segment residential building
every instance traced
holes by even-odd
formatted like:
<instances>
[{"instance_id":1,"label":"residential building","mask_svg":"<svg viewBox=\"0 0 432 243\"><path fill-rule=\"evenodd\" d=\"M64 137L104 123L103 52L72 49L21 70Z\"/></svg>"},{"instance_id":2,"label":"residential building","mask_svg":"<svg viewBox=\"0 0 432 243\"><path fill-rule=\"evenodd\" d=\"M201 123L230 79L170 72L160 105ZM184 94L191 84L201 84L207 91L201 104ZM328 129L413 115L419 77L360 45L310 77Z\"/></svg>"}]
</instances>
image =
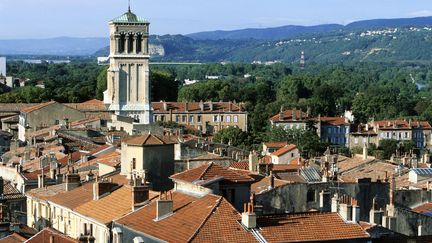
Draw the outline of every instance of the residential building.
<instances>
[{"instance_id":1,"label":"residential building","mask_svg":"<svg viewBox=\"0 0 432 243\"><path fill-rule=\"evenodd\" d=\"M285 110L284 111L282 107L281 110L278 114L273 116L270 120L271 124L274 125L278 126L282 126L288 129L299 129L306 130L308 122L312 120L310 118L308 113L302 112L304 111L293 109Z\"/></svg>"},{"instance_id":2,"label":"residential building","mask_svg":"<svg viewBox=\"0 0 432 243\"><path fill-rule=\"evenodd\" d=\"M225 198L238 210L242 210L244 203L249 202L251 185L255 180L249 175L249 171L242 171L218 165L213 163L207 164L193 169L178 173L170 177L175 184L175 190L195 195L203 195L210 193L223 196Z\"/></svg>"},{"instance_id":3,"label":"residential building","mask_svg":"<svg viewBox=\"0 0 432 243\"><path fill-rule=\"evenodd\" d=\"M349 143L349 148L351 149L357 147L363 148L363 147L368 145L370 144L374 144L378 145L379 141L378 135L374 128L368 124L359 124L356 130L352 130L350 134Z\"/></svg>"},{"instance_id":4,"label":"residential building","mask_svg":"<svg viewBox=\"0 0 432 243\"><path fill-rule=\"evenodd\" d=\"M163 102L153 102L152 104L154 111L154 121L170 122L174 122L205 134L211 134L216 133L224 128L234 126L239 128L244 131L247 131L247 113L244 109L244 104L232 102L178 102Z\"/></svg>"},{"instance_id":5,"label":"residential building","mask_svg":"<svg viewBox=\"0 0 432 243\"><path fill-rule=\"evenodd\" d=\"M416 148L420 149L427 148L431 148L432 144L432 128L428 121L399 120L382 120L380 121L372 121L366 124L359 124L356 131L351 132L350 144L350 148L357 147L363 147L363 144L374 144L378 147L381 140L391 139L396 140L399 142L408 141L412 141Z\"/></svg>"},{"instance_id":6,"label":"residential building","mask_svg":"<svg viewBox=\"0 0 432 243\"><path fill-rule=\"evenodd\" d=\"M300 164L300 153L296 145L292 144L289 144L285 146L270 154L271 158L271 163L276 165L283 164L290 164L293 162L299 162ZM296 161L293 160L298 160Z\"/></svg>"},{"instance_id":7,"label":"residential building","mask_svg":"<svg viewBox=\"0 0 432 243\"><path fill-rule=\"evenodd\" d=\"M288 143L286 142L267 142L263 143L262 155L269 155L274 152L275 152L280 149L288 145Z\"/></svg>"},{"instance_id":8,"label":"residential building","mask_svg":"<svg viewBox=\"0 0 432 243\"><path fill-rule=\"evenodd\" d=\"M84 113L80 111L54 101L50 101L52 102L43 103L32 106L26 108L21 110L19 118L18 133L18 139L22 142L26 142L26 132L34 132L39 130L45 128L61 124L66 125L70 122L80 120L84 120L86 117Z\"/></svg>"},{"instance_id":9,"label":"residential building","mask_svg":"<svg viewBox=\"0 0 432 243\"><path fill-rule=\"evenodd\" d=\"M131 175L143 177L148 181L151 182L151 189L155 191L167 191L173 188L173 184L169 177L174 174L174 144L178 143L169 137L150 134L145 134L147 135L135 136L123 141L121 146L121 174L127 176L129 179Z\"/></svg>"},{"instance_id":10,"label":"residential building","mask_svg":"<svg viewBox=\"0 0 432 243\"><path fill-rule=\"evenodd\" d=\"M127 180L125 176L119 175L118 171L94 180L81 182L79 175L74 171L66 174L64 183L56 185L34 189L26 193L27 199L27 223L29 226L39 230L49 226L74 239L80 239L84 238L90 240L85 242L92 242L101 243L110 242L112 233L110 225L114 219L120 218L135 210L143 204L155 197L157 194L151 191L146 183L142 184L141 178L136 177L131 180Z\"/></svg>"},{"instance_id":11,"label":"residential building","mask_svg":"<svg viewBox=\"0 0 432 243\"><path fill-rule=\"evenodd\" d=\"M376 131L378 135L379 140L389 139L393 139L399 141L412 141L417 148L429 148L432 144L432 128L428 121L424 121L402 120L383 120L381 121L373 121L370 123Z\"/></svg>"},{"instance_id":12,"label":"residential building","mask_svg":"<svg viewBox=\"0 0 432 243\"><path fill-rule=\"evenodd\" d=\"M338 147L349 147L350 131L351 122L347 118L343 117L324 117L318 116L317 121L316 128L317 126L317 132L322 142L327 142Z\"/></svg>"},{"instance_id":13,"label":"residential building","mask_svg":"<svg viewBox=\"0 0 432 243\"><path fill-rule=\"evenodd\" d=\"M113 225L113 242L289 242L330 241L368 242L370 237L357 223L348 222L336 213L326 213L314 212L294 214L264 215L254 211L253 203L246 204L241 214L236 210L222 197L211 194L199 197L176 191L147 205L128 215L115 221Z\"/></svg>"}]
</instances>

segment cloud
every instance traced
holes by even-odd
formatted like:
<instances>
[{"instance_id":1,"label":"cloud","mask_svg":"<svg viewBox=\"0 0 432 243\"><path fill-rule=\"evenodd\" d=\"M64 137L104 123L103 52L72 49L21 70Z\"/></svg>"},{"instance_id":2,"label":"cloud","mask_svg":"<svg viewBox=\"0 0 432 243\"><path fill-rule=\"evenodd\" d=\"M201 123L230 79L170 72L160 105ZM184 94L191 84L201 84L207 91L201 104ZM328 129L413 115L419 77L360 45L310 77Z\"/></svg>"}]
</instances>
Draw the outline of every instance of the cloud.
<instances>
[{"instance_id":1,"label":"cloud","mask_svg":"<svg viewBox=\"0 0 432 243\"><path fill-rule=\"evenodd\" d=\"M412 12L408 14L408 16L413 17L421 17L432 16L432 10L421 10L413 12Z\"/></svg>"}]
</instances>

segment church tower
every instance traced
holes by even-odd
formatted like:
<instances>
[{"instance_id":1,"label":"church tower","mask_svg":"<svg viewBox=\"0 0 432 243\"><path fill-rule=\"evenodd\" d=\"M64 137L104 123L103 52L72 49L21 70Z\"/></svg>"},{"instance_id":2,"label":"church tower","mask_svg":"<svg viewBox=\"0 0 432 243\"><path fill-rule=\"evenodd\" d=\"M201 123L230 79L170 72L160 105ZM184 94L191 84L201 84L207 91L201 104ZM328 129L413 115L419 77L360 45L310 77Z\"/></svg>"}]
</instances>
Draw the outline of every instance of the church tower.
<instances>
[{"instance_id":1,"label":"church tower","mask_svg":"<svg viewBox=\"0 0 432 243\"><path fill-rule=\"evenodd\" d=\"M129 11L117 18L109 22L110 34L110 64L107 76L107 89L104 93L104 103L109 105L109 110L114 112L117 116L126 116L134 118L134 124L151 124L153 119L150 97L149 62L149 45L148 41L149 35L149 22L132 13L129 7Z\"/></svg>"}]
</instances>

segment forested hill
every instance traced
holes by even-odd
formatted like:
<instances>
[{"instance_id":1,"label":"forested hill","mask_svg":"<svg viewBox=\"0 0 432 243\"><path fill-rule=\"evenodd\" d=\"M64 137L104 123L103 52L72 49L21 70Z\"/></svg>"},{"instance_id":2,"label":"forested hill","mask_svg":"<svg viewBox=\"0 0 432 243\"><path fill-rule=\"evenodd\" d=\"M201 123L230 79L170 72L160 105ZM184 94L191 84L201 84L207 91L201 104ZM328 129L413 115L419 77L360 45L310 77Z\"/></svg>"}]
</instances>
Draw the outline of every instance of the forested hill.
<instances>
[{"instance_id":1,"label":"forested hill","mask_svg":"<svg viewBox=\"0 0 432 243\"><path fill-rule=\"evenodd\" d=\"M306 62L329 62L354 61L389 62L419 62L432 60L432 27L407 27L405 28L388 28L364 30L343 30L326 33L301 35L303 36L274 41L268 41L248 39L244 40L196 40L180 35L152 36L150 42L158 52L152 55L152 61L186 61L213 62L232 61L249 63L256 61L264 62L271 61L279 61L287 63L299 62L301 50L305 50ZM97 53L98 56L107 54L109 49L105 49Z\"/></svg>"},{"instance_id":2,"label":"forested hill","mask_svg":"<svg viewBox=\"0 0 432 243\"><path fill-rule=\"evenodd\" d=\"M376 28L390 28L413 27L419 27L432 26L432 17L417 17L415 18L380 19L369 20L365 20L353 22L347 25L331 24L311 26L301 26L291 25L269 28L255 28L235 30L225 31L220 30L216 31L208 31L189 34L187 36L197 40L209 40L232 39L248 39L271 40L276 40L294 37L302 34L319 33L324 33L339 30L352 30Z\"/></svg>"}]
</instances>

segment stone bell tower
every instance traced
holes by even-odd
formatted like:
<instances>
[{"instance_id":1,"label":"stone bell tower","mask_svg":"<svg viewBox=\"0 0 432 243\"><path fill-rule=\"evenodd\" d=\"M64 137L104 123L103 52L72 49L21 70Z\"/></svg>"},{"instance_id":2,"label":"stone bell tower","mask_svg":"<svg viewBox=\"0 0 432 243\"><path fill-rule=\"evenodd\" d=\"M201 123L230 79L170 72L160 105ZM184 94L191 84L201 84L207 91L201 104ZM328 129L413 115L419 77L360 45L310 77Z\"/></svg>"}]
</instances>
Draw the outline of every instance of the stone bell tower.
<instances>
[{"instance_id":1,"label":"stone bell tower","mask_svg":"<svg viewBox=\"0 0 432 243\"><path fill-rule=\"evenodd\" d=\"M129 7L128 12L109 22L110 32L110 64L107 76L107 89L104 93L104 103L109 105L109 110L120 116L126 116L134 118L134 124L151 124L153 119L150 97L149 62L149 45L148 41L149 35L149 22L132 13Z\"/></svg>"}]
</instances>

